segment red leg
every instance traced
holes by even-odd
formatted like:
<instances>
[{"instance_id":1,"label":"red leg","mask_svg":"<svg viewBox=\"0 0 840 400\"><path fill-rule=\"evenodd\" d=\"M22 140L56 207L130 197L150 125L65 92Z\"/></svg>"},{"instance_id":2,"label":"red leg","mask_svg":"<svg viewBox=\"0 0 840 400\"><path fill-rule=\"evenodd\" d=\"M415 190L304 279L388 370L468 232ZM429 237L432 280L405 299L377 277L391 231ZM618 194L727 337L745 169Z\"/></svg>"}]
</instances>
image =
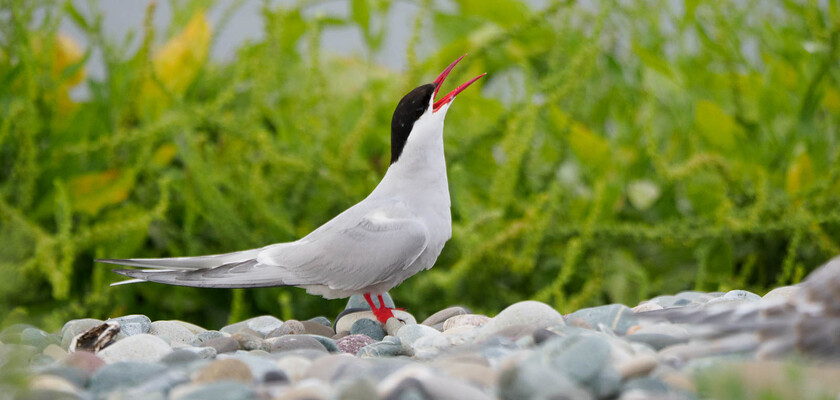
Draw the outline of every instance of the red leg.
<instances>
[{"instance_id":1,"label":"red leg","mask_svg":"<svg viewBox=\"0 0 840 400\"><path fill-rule=\"evenodd\" d=\"M379 304L378 308L373 302L370 294L365 292L364 297L368 303L372 311L377 318L377 320L383 324L385 324L389 318L394 317L394 316L390 308L385 307L384 302L381 295L378 296Z\"/></svg>"}]
</instances>

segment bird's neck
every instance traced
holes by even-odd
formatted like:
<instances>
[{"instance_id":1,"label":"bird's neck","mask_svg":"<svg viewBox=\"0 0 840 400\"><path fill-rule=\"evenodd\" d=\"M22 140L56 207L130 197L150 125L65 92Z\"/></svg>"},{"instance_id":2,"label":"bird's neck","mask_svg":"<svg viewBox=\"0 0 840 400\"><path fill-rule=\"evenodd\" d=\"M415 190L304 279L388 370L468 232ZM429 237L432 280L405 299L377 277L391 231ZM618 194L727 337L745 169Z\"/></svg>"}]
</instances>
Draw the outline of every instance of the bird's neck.
<instances>
[{"instance_id":1,"label":"bird's neck","mask_svg":"<svg viewBox=\"0 0 840 400\"><path fill-rule=\"evenodd\" d=\"M423 198L431 198L432 193L437 195L444 194L445 199L448 203L448 186L442 134L429 137L424 137L422 142L409 143L397 161L390 166L382 180L371 195L416 197Z\"/></svg>"}]
</instances>

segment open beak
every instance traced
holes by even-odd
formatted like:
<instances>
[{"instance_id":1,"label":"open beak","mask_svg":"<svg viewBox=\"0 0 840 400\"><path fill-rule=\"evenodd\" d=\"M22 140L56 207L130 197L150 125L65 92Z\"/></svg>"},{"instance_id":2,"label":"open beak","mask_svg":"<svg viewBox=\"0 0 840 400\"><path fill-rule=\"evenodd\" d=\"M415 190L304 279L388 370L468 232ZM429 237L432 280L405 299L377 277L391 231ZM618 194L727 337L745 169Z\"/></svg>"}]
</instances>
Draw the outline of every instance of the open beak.
<instances>
[{"instance_id":1,"label":"open beak","mask_svg":"<svg viewBox=\"0 0 840 400\"><path fill-rule=\"evenodd\" d=\"M455 89L447 94L439 100L436 101L433 106L433 112L437 112L442 106L451 102L457 95L479 79L486 75L486 72L478 76L459 86ZM467 55L465 54L450 64L434 81L435 86L434 97L436 97L439 90L446 78L455 66L457 64Z\"/></svg>"}]
</instances>

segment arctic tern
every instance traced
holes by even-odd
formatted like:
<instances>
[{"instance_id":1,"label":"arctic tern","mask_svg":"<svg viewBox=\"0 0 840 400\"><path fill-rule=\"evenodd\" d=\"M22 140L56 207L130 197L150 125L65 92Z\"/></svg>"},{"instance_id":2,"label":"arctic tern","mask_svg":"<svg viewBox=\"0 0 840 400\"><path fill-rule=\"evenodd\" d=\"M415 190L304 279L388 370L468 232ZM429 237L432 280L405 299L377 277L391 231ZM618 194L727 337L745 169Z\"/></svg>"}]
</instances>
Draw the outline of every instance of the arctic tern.
<instances>
[{"instance_id":1,"label":"arctic tern","mask_svg":"<svg viewBox=\"0 0 840 400\"><path fill-rule=\"evenodd\" d=\"M269 245L261 248L222 254L188 257L133 259L102 259L97 262L145 268L141 269L120 269L113 272L136 279L113 284L153 282L184 286L216 288L241 288L295 286L328 299L342 298L357 294L363 295L379 321L384 323L393 316L392 310L384 305L382 294L422 270L431 268L451 235L450 200L444 154L443 129L445 116L455 97L485 74L472 78L435 102L436 96L446 78L463 56L453 62L431 83L422 85L412 90L401 99L394 112L391 124L391 163L381 181L367 197L299 240ZM373 295L378 296L379 307L371 300Z\"/></svg>"}]
</instances>

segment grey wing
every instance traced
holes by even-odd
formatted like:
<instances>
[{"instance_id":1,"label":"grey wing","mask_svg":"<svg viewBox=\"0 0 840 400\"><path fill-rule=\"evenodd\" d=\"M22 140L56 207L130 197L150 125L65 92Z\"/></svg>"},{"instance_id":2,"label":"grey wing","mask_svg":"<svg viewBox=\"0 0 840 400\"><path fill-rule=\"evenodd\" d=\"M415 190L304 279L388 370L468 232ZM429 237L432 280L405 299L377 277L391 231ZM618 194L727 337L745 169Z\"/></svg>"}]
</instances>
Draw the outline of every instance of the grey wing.
<instances>
[{"instance_id":1,"label":"grey wing","mask_svg":"<svg viewBox=\"0 0 840 400\"><path fill-rule=\"evenodd\" d=\"M349 290L359 290L388 280L412 264L425 250L429 241L429 233L425 224L400 204L396 203L377 208L366 213L352 212L336 219L290 246L268 247L257 256L257 261L262 264L280 266L295 280L305 285L325 285L332 289Z\"/></svg>"}]
</instances>

